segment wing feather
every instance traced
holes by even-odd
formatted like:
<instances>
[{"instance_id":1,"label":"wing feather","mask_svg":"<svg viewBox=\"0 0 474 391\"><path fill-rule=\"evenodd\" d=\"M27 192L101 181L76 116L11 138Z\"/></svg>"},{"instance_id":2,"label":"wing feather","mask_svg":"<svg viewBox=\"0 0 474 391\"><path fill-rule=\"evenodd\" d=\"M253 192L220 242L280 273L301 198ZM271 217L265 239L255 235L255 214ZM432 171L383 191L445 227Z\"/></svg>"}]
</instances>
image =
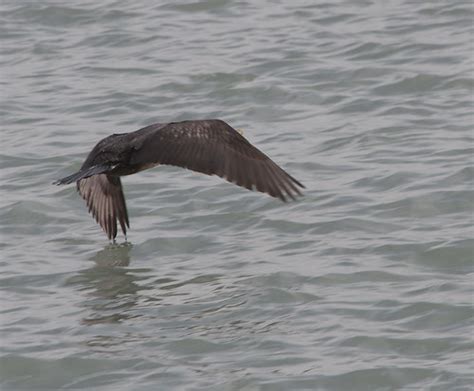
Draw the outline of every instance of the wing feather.
<instances>
[{"instance_id":1,"label":"wing feather","mask_svg":"<svg viewBox=\"0 0 474 391\"><path fill-rule=\"evenodd\" d=\"M110 240L115 239L117 232L117 219L125 236L126 231L129 226L128 215L120 179L120 177L103 174L99 174L82 179L77 182L77 187L78 191L84 199L88 208L92 215L105 232Z\"/></svg>"},{"instance_id":2,"label":"wing feather","mask_svg":"<svg viewBox=\"0 0 474 391\"><path fill-rule=\"evenodd\" d=\"M130 158L130 164L148 166L152 164L162 164L178 166L210 175L217 175L239 186L263 192L286 201L287 197L293 198L297 195L301 195L299 188L305 188L302 184L283 170L266 155L248 142L242 135L222 120L202 120L200 121L186 121L174 123L159 127L154 131L147 130L135 145Z\"/></svg>"}]
</instances>

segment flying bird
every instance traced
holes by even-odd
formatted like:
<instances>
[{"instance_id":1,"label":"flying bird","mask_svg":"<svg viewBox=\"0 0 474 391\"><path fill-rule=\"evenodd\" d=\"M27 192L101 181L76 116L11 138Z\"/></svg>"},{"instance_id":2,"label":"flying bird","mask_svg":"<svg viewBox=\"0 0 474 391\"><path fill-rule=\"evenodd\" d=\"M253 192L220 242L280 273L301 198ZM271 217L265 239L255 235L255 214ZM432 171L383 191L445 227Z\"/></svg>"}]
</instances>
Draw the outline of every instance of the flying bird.
<instances>
[{"instance_id":1,"label":"flying bird","mask_svg":"<svg viewBox=\"0 0 474 391\"><path fill-rule=\"evenodd\" d=\"M298 195L302 195L299 188L305 188L300 182L287 173L262 152L251 144L243 135L222 120L211 119L176 122L163 124L157 123L129 133L113 134L99 141L91 151L78 172L54 182L54 184L61 185L76 182L77 190L85 201L92 215L111 241L116 239L118 222L125 236L130 225L120 177L132 174L159 165L173 165L210 175L216 175L239 186L265 193L285 201Z\"/></svg>"}]
</instances>

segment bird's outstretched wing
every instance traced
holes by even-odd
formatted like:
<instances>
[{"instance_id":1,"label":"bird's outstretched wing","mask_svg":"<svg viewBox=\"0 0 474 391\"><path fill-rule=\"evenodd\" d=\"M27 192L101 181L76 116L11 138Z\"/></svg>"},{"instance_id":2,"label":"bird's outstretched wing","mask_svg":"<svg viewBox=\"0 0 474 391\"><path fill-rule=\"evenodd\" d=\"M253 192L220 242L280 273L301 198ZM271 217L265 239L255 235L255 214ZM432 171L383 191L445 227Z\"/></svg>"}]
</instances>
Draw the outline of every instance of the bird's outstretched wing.
<instances>
[{"instance_id":1,"label":"bird's outstretched wing","mask_svg":"<svg viewBox=\"0 0 474 391\"><path fill-rule=\"evenodd\" d=\"M119 223L125 236L126 234L126 229L129 225L128 214L121 184L120 177L116 176L111 176L104 174L98 174L82 179L77 182L77 189L86 202L90 212L105 232L110 240L115 239L117 232L117 219Z\"/></svg>"},{"instance_id":2,"label":"bird's outstretched wing","mask_svg":"<svg viewBox=\"0 0 474 391\"><path fill-rule=\"evenodd\" d=\"M202 120L198 121L186 121L168 124L153 131L145 130L141 135L137 134L130 157L130 164L147 167L156 164L162 164L178 166L210 175L217 175L231 182L248 189L263 192L286 201L287 197L294 198L301 193L298 187L304 187L301 183L287 173L262 152L252 145L238 132L222 120Z\"/></svg>"}]
</instances>

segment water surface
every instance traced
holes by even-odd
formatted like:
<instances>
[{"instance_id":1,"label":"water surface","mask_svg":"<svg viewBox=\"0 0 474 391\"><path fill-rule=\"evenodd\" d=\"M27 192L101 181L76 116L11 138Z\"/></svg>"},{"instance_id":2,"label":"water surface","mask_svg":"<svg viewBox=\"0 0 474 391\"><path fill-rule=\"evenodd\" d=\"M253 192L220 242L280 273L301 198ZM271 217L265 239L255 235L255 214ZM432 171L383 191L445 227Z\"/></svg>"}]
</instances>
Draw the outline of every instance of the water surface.
<instances>
[{"instance_id":1,"label":"water surface","mask_svg":"<svg viewBox=\"0 0 474 391\"><path fill-rule=\"evenodd\" d=\"M414 2L410 1L373 2L243 1L217 0L176 2L80 1L5 1L1 5L1 111L0 284L2 303L0 314L0 376L2 389L187 390L469 390L473 383L473 131L472 3L465 1ZM232 186L219 179L164 166L123 179L131 221L127 244L122 236L111 246L72 187L52 187L51 182L76 170L95 143L112 132L132 131L150 123L199 118L221 118L245 132L245 136L307 186L304 199L288 204Z\"/></svg>"}]
</instances>

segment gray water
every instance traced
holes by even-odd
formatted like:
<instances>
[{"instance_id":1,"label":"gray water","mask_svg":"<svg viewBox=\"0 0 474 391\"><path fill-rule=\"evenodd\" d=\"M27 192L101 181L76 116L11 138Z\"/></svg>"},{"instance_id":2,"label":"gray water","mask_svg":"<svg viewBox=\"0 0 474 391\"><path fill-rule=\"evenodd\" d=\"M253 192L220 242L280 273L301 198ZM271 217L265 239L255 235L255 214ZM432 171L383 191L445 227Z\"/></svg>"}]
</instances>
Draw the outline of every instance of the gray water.
<instances>
[{"instance_id":1,"label":"gray water","mask_svg":"<svg viewBox=\"0 0 474 391\"><path fill-rule=\"evenodd\" d=\"M73 389L120 390L472 390L474 353L473 322L473 7L471 1L179 1L1 1L1 110L0 289L0 377L2 390ZM131 131L152 123L201 118L220 118L245 131L245 136L306 186L305 197L289 204L230 185L222 180L171 167L160 167L123 179L132 226L126 243L120 234L116 245L109 244L73 187L51 186L52 181L76 171L96 141L112 133Z\"/></svg>"}]
</instances>

